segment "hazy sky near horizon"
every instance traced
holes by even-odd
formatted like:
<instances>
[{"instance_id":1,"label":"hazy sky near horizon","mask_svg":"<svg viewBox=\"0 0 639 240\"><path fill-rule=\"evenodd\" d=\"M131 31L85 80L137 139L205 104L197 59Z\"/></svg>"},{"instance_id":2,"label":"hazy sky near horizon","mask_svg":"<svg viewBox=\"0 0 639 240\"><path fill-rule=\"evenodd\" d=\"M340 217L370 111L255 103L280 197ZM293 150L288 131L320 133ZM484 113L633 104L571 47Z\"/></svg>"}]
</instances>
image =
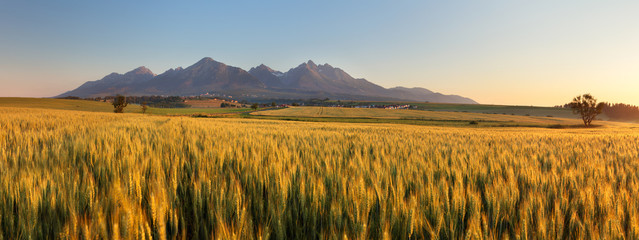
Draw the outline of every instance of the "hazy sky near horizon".
<instances>
[{"instance_id":1,"label":"hazy sky near horizon","mask_svg":"<svg viewBox=\"0 0 639 240\"><path fill-rule=\"evenodd\" d=\"M123 73L140 66L146 66L157 74L179 66L186 67L205 57L247 70L262 63L283 72L310 59L317 63L327 63L343 69L354 77L363 78L385 87L403 86L427 88L434 91L465 96L484 104L505 104L550 106L565 103L578 94L591 93L600 100L639 105L639 1L633 1L407 1L196 1L34 1L2 0L0 6L0 96L50 97L75 88L87 81L100 79L111 72Z\"/></svg>"}]
</instances>

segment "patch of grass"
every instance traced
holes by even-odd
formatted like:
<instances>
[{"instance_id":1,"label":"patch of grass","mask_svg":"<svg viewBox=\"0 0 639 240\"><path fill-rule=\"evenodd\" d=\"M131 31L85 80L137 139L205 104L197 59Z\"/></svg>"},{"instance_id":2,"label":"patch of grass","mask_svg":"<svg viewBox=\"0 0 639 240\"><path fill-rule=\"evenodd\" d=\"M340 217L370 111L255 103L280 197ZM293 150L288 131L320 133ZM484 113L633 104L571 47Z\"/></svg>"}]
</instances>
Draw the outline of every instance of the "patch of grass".
<instances>
[{"instance_id":1,"label":"patch of grass","mask_svg":"<svg viewBox=\"0 0 639 240\"><path fill-rule=\"evenodd\" d=\"M0 100L0 107L34 108L68 110L96 112L113 112L113 107L112 103L83 100L62 99L42 98L10 98L2 97ZM129 107L125 108L125 112L133 112L130 105Z\"/></svg>"},{"instance_id":2,"label":"patch of grass","mask_svg":"<svg viewBox=\"0 0 639 240\"><path fill-rule=\"evenodd\" d=\"M467 126L470 121L482 122L481 126L489 127L502 126L511 127L515 126L528 127L546 127L550 125L563 124L565 125L578 124L580 120L572 119L552 118L532 116L519 116L462 112L447 112L433 111L411 110L397 110L353 108L313 107L292 107L284 109L251 113L252 116L263 118L268 117L275 119L297 118L297 120L318 121L351 122L378 122L423 125L434 125Z\"/></svg>"},{"instance_id":3,"label":"patch of grass","mask_svg":"<svg viewBox=\"0 0 639 240\"><path fill-rule=\"evenodd\" d=\"M570 109L549 107L527 106L490 105L478 104L460 104L438 103L410 102L381 102L361 101L357 101L354 103L365 105L373 104L378 105L387 105L396 104L400 105L405 104L409 104L417 107L418 110L441 111L449 111L453 112L455 111L481 113L489 113L500 112L506 114L523 115L528 114L531 116L545 116L550 115L563 118L573 118L575 117Z\"/></svg>"},{"instance_id":4,"label":"patch of grass","mask_svg":"<svg viewBox=\"0 0 639 240\"><path fill-rule=\"evenodd\" d=\"M198 114L205 115L218 114L237 113L251 111L251 108L150 108L146 112L156 115L191 115Z\"/></svg>"},{"instance_id":5,"label":"patch of grass","mask_svg":"<svg viewBox=\"0 0 639 240\"><path fill-rule=\"evenodd\" d=\"M59 99L45 98L0 98L0 107L36 108L47 109L69 110L95 112L113 112L113 104L106 102L91 101L85 100ZM250 108L158 108L148 107L146 114L157 115L181 115L204 114L219 114L245 112L251 110ZM142 113L141 105L130 104L124 109L124 113Z\"/></svg>"}]
</instances>

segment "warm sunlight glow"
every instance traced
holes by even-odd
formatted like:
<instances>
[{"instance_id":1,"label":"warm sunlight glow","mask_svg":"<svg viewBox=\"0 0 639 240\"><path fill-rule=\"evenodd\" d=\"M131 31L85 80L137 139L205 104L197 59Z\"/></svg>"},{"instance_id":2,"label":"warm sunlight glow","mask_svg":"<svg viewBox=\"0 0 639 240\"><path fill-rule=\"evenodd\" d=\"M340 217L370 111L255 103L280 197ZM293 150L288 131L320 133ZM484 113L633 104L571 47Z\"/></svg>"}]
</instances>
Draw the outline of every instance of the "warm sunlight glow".
<instances>
[{"instance_id":1,"label":"warm sunlight glow","mask_svg":"<svg viewBox=\"0 0 639 240\"><path fill-rule=\"evenodd\" d=\"M542 1L465 0L445 1L165 1L92 1L0 0L0 239L407 239L639 239L639 1L564 0Z\"/></svg>"}]
</instances>

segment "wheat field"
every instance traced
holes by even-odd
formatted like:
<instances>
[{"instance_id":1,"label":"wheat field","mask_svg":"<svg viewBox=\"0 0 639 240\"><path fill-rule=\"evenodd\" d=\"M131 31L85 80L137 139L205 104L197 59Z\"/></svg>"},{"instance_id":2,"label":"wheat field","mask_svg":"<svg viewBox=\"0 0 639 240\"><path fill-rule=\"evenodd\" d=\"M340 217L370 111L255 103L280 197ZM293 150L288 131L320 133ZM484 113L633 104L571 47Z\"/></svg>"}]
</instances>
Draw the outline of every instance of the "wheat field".
<instances>
[{"instance_id":1,"label":"wheat field","mask_svg":"<svg viewBox=\"0 0 639 240\"><path fill-rule=\"evenodd\" d=\"M475 128L434 127L391 124L318 123L234 118L209 119L0 107L0 239L208 239L604 239L639 239L639 132L633 125L587 129Z\"/></svg>"}]
</instances>

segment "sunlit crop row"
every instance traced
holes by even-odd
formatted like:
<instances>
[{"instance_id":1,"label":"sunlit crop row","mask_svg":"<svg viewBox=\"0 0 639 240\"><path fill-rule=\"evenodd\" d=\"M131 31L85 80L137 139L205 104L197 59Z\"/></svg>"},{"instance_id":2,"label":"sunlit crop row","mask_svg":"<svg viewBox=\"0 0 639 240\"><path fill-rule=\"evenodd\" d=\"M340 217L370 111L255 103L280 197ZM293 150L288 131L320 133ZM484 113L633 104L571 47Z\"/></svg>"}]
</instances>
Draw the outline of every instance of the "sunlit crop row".
<instances>
[{"instance_id":1,"label":"sunlit crop row","mask_svg":"<svg viewBox=\"0 0 639 240\"><path fill-rule=\"evenodd\" d=\"M639 239L639 132L634 129L611 128L566 130L519 128L500 129L427 127L400 125L292 122L248 119L209 119L178 117L156 117L137 114L92 113L56 110L0 108L0 239L34 238L177 239L382 239L546 239L565 238L600 239Z\"/></svg>"}]
</instances>

